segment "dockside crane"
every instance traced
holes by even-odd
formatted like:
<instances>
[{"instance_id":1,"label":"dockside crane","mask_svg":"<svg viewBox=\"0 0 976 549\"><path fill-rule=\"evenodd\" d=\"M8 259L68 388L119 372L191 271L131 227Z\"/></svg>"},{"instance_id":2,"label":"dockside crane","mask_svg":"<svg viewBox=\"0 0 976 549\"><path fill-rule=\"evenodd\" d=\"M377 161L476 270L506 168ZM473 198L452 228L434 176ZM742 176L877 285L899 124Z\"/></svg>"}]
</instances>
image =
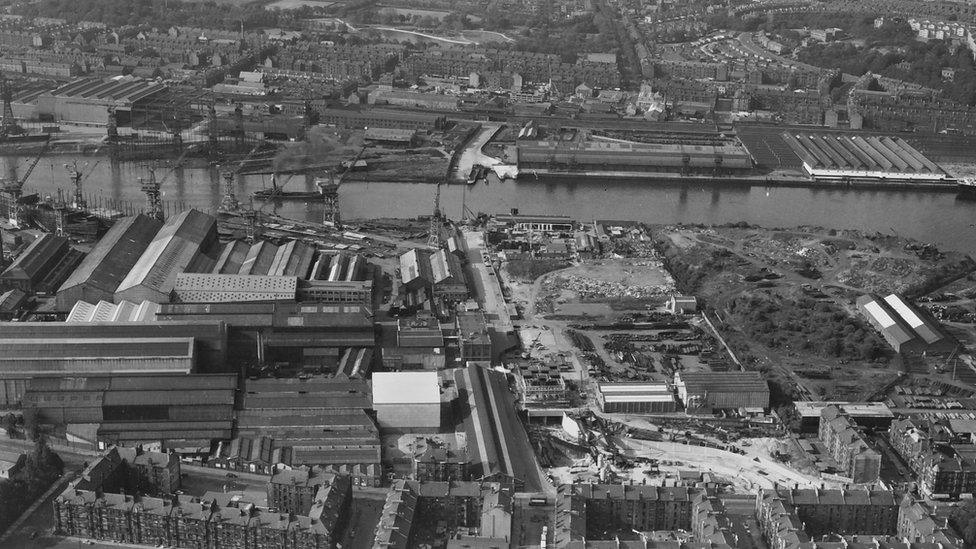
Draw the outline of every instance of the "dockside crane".
<instances>
[{"instance_id":1,"label":"dockside crane","mask_svg":"<svg viewBox=\"0 0 976 549\"><path fill-rule=\"evenodd\" d=\"M38 152L31 160L23 176L17 179L9 181L5 181L3 185L3 191L9 196L11 201L8 215L10 222L16 226L20 225L22 209L21 206L21 200L23 196L23 189L26 182L38 164L40 160L47 151L50 145L50 141L46 141Z\"/></svg>"},{"instance_id":2,"label":"dockside crane","mask_svg":"<svg viewBox=\"0 0 976 549\"><path fill-rule=\"evenodd\" d=\"M433 204L433 209L429 224L427 245L438 250L441 246L441 231L442 215L440 207L441 186L441 182L437 181Z\"/></svg>"},{"instance_id":3,"label":"dockside crane","mask_svg":"<svg viewBox=\"0 0 976 549\"><path fill-rule=\"evenodd\" d=\"M20 135L24 133L24 129L17 124L12 111L12 90L6 78L0 76L0 99L2 99L2 118L0 118L0 136L6 137L13 135Z\"/></svg>"},{"instance_id":4,"label":"dockside crane","mask_svg":"<svg viewBox=\"0 0 976 549\"><path fill-rule=\"evenodd\" d=\"M323 223L332 225L337 229L341 229L341 215L339 201L339 188L346 175L354 168L366 149L364 144L357 154L348 164L339 176L335 177L333 172L330 169L328 180L316 181L322 193L325 203L325 207Z\"/></svg>"}]
</instances>

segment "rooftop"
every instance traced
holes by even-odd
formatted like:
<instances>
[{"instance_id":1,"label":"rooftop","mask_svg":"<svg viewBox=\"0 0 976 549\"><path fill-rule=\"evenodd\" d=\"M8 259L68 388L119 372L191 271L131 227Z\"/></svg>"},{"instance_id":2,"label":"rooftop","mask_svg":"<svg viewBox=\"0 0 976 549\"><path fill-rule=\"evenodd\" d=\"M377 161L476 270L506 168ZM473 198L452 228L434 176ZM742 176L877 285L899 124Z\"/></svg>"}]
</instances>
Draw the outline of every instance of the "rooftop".
<instances>
[{"instance_id":1,"label":"rooftop","mask_svg":"<svg viewBox=\"0 0 976 549\"><path fill-rule=\"evenodd\" d=\"M437 372L379 372L373 374L373 399L374 405L383 404L422 404L441 403Z\"/></svg>"}]
</instances>

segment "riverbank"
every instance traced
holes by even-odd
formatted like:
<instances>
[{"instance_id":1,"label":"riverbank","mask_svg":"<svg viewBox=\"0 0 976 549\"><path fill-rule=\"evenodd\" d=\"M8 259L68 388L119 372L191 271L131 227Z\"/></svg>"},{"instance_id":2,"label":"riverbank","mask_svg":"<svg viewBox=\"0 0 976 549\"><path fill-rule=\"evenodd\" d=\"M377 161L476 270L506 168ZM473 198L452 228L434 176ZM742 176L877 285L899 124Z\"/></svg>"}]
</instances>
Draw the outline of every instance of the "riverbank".
<instances>
[{"instance_id":1,"label":"riverbank","mask_svg":"<svg viewBox=\"0 0 976 549\"><path fill-rule=\"evenodd\" d=\"M583 178L602 181L623 181L668 184L680 184L722 186L745 186L844 189L881 190L899 190L917 192L957 192L957 180L947 179L937 182L922 182L890 179L872 180L849 179L845 180L833 180L813 179L805 176L780 173L747 175L729 174L717 175L695 174L676 174L672 172L589 171L575 171L571 172L543 169L527 169L518 171L518 179L527 181L542 180L550 181L571 178Z\"/></svg>"}]
</instances>

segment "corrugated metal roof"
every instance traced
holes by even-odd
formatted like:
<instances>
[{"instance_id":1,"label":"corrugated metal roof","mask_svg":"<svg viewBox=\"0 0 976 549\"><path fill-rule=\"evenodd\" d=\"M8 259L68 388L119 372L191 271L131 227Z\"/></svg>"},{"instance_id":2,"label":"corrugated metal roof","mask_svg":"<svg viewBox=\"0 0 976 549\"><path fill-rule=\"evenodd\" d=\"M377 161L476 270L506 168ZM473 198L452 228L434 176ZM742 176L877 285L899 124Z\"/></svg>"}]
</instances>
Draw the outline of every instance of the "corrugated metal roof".
<instances>
[{"instance_id":1,"label":"corrugated metal roof","mask_svg":"<svg viewBox=\"0 0 976 549\"><path fill-rule=\"evenodd\" d=\"M869 301L864 302L862 306L864 310L880 327L885 333L900 344L906 343L915 339L915 332L901 320L898 316L897 320L893 311L890 312L881 302L872 297Z\"/></svg>"},{"instance_id":2,"label":"corrugated metal roof","mask_svg":"<svg viewBox=\"0 0 976 549\"><path fill-rule=\"evenodd\" d=\"M98 242L92 250L62 285L58 292L66 290L79 285L86 284L109 293L114 293L125 276L136 263L163 224L159 221L141 214L136 216L123 218L116 221L112 227Z\"/></svg>"},{"instance_id":3,"label":"corrugated metal roof","mask_svg":"<svg viewBox=\"0 0 976 549\"><path fill-rule=\"evenodd\" d=\"M95 305L82 301L76 302L66 320L67 323L93 322L140 322L144 323L155 322L155 316L160 304L148 301L137 304L124 300L118 304L102 301Z\"/></svg>"},{"instance_id":4,"label":"corrugated metal roof","mask_svg":"<svg viewBox=\"0 0 976 549\"><path fill-rule=\"evenodd\" d=\"M0 331L0 341L11 339L34 339L45 340L58 339L69 340L74 339L119 338L183 337L216 338L224 337L225 327L223 321L215 320L169 321L157 321L153 323L130 323L108 322L75 323L33 322L6 323Z\"/></svg>"},{"instance_id":5,"label":"corrugated metal roof","mask_svg":"<svg viewBox=\"0 0 976 549\"><path fill-rule=\"evenodd\" d=\"M683 383L689 392L699 392L703 391L716 392L725 392L748 391L769 392L768 384L759 372L749 371L742 372L680 372L676 374L676 383Z\"/></svg>"},{"instance_id":6,"label":"corrugated metal roof","mask_svg":"<svg viewBox=\"0 0 976 549\"><path fill-rule=\"evenodd\" d=\"M169 293L175 283L177 275L189 266L199 253L201 245L210 238L216 238L216 218L196 210L189 210L168 220L119 286L117 293L139 286L143 286L158 292Z\"/></svg>"},{"instance_id":7,"label":"corrugated metal roof","mask_svg":"<svg viewBox=\"0 0 976 549\"><path fill-rule=\"evenodd\" d=\"M45 233L34 240L0 276L0 278L10 278L32 280L38 279L46 273L42 272L47 264L57 256L62 255L68 248L68 239Z\"/></svg>"},{"instance_id":8,"label":"corrugated metal roof","mask_svg":"<svg viewBox=\"0 0 976 549\"><path fill-rule=\"evenodd\" d=\"M422 277L424 272L421 269L421 261L418 250L414 249L406 252L400 256L400 260L401 278L404 284L408 284Z\"/></svg>"},{"instance_id":9,"label":"corrugated metal roof","mask_svg":"<svg viewBox=\"0 0 976 549\"><path fill-rule=\"evenodd\" d=\"M128 358L151 357L179 357L194 356L194 339L187 337L182 338L121 338L77 339L8 339L0 340L0 362L15 362L21 359L46 359L55 360L65 358Z\"/></svg>"},{"instance_id":10,"label":"corrugated metal roof","mask_svg":"<svg viewBox=\"0 0 976 549\"><path fill-rule=\"evenodd\" d=\"M27 299L27 293L17 288L8 290L0 295L0 312L12 312L21 307Z\"/></svg>"},{"instance_id":11,"label":"corrugated metal roof","mask_svg":"<svg viewBox=\"0 0 976 549\"><path fill-rule=\"evenodd\" d=\"M885 302L929 345L944 339L938 327L934 326L929 322L922 318L902 297L895 294L892 294L884 298Z\"/></svg>"}]
</instances>

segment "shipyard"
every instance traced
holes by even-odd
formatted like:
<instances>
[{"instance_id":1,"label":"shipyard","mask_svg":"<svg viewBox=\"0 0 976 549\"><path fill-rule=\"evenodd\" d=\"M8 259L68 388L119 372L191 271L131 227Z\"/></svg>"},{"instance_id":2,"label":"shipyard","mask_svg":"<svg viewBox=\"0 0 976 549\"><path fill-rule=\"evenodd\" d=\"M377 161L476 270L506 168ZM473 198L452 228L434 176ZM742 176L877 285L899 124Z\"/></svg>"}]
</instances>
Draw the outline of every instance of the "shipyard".
<instances>
[{"instance_id":1,"label":"shipyard","mask_svg":"<svg viewBox=\"0 0 976 549\"><path fill-rule=\"evenodd\" d=\"M976 10L962 2L760 0L755 2L592 0L187 1L40 0L6 3L0 16L0 548L163 547L194 549L666 549L963 548L976 545L976 226Z\"/></svg>"}]
</instances>

